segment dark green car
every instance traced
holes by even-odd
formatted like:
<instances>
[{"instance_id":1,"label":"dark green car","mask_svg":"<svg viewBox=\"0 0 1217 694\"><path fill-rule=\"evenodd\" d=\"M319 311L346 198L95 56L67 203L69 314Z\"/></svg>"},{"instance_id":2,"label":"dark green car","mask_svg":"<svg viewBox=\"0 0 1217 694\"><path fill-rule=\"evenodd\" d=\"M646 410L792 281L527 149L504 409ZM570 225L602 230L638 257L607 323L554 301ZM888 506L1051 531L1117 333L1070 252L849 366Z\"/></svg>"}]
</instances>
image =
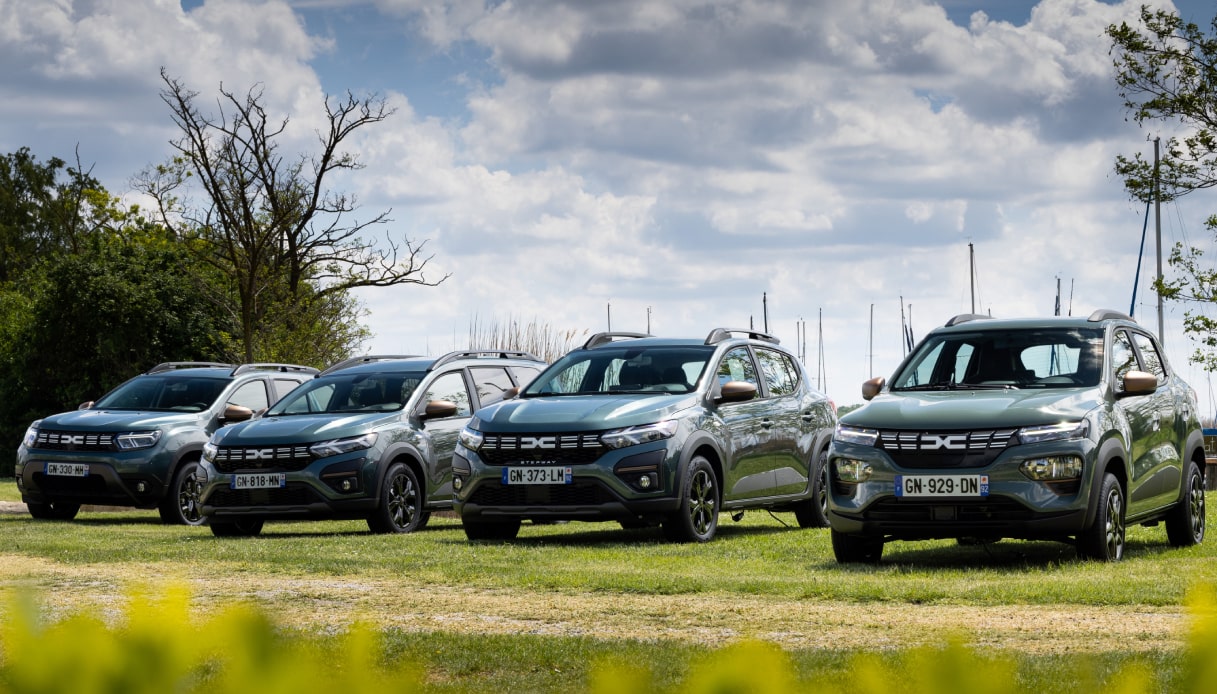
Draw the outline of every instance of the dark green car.
<instances>
[{"instance_id":1,"label":"dark green car","mask_svg":"<svg viewBox=\"0 0 1217 694\"><path fill-rule=\"evenodd\" d=\"M627 528L660 525L671 540L705 542L715 535L721 510L734 514L754 508L794 511L799 527L824 525L824 457L836 420L834 404L811 387L800 362L773 337L756 331L716 329L705 339L667 339L629 333L600 333L555 363L515 397L479 410L462 432L453 463L455 506L469 539L508 539L516 536L523 519L539 522L564 520L617 521Z\"/></svg>"},{"instance_id":2,"label":"dark green car","mask_svg":"<svg viewBox=\"0 0 1217 694\"><path fill-rule=\"evenodd\" d=\"M940 538L989 541L1005 538L1057 540L1075 543L1080 556L1111 562L1123 556L1127 523L1165 524L1169 542L1177 547L1199 544L1205 535L1205 460L1195 392L1173 372L1155 338L1126 315L1098 310L1088 317L1000 320L962 315L928 334L897 369L889 384L878 378L864 384L863 395L870 403L842 417L829 453L831 475L829 513L834 553L839 562L877 562L888 541Z\"/></svg>"},{"instance_id":3,"label":"dark green car","mask_svg":"<svg viewBox=\"0 0 1217 694\"><path fill-rule=\"evenodd\" d=\"M451 458L459 432L476 408L493 402L529 382L546 364L523 352L473 350L448 353L440 358L396 355L358 357L330 367L288 395L259 418L219 430L204 447L200 475L203 479L202 510L216 536L246 536L260 534L265 521L360 517L376 533L406 533L425 527L432 511L452 508Z\"/></svg>"}]
</instances>

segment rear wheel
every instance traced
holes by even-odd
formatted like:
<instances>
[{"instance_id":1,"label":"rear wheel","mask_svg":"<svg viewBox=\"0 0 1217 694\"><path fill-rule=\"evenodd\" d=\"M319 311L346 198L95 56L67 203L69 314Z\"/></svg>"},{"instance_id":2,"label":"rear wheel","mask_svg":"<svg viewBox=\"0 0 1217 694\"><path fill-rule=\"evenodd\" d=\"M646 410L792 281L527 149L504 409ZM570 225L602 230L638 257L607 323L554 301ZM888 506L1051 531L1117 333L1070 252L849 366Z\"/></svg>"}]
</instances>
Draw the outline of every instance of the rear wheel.
<instances>
[{"instance_id":1,"label":"rear wheel","mask_svg":"<svg viewBox=\"0 0 1217 694\"><path fill-rule=\"evenodd\" d=\"M81 504L62 501L47 501L43 502L27 502L27 508L31 516L36 519L49 520L73 520L79 511Z\"/></svg>"},{"instance_id":2,"label":"rear wheel","mask_svg":"<svg viewBox=\"0 0 1217 694\"><path fill-rule=\"evenodd\" d=\"M231 521L217 521L213 520L210 524L210 529L215 537L250 537L259 535L265 522L260 519L239 519Z\"/></svg>"},{"instance_id":3,"label":"rear wheel","mask_svg":"<svg viewBox=\"0 0 1217 694\"><path fill-rule=\"evenodd\" d=\"M862 563L875 564L880 562L884 544L882 539L851 535L831 530L831 542L835 557L838 563Z\"/></svg>"},{"instance_id":4,"label":"rear wheel","mask_svg":"<svg viewBox=\"0 0 1217 694\"><path fill-rule=\"evenodd\" d=\"M176 474L168 493L158 506L158 511L162 522L167 524L196 526L203 524L205 520L201 513L199 472L200 466L198 462L188 461L182 464Z\"/></svg>"},{"instance_id":5,"label":"rear wheel","mask_svg":"<svg viewBox=\"0 0 1217 694\"><path fill-rule=\"evenodd\" d=\"M690 460L684 480L679 508L663 521L662 528L666 537L670 540L680 542L706 542L713 538L716 531L719 513L719 499L717 481L713 470L707 459L701 456L695 456Z\"/></svg>"},{"instance_id":6,"label":"rear wheel","mask_svg":"<svg viewBox=\"0 0 1217 694\"><path fill-rule=\"evenodd\" d=\"M1077 538L1077 549L1079 557L1102 561L1117 561L1122 558L1125 542L1125 526L1124 521L1125 503L1124 492L1117 478L1112 473L1105 473L1100 488L1100 497L1095 519L1091 526L1083 531Z\"/></svg>"},{"instance_id":7,"label":"rear wheel","mask_svg":"<svg viewBox=\"0 0 1217 694\"><path fill-rule=\"evenodd\" d=\"M472 521L462 518L462 525L468 540L510 540L515 538L518 534L521 523L520 519L496 521Z\"/></svg>"},{"instance_id":8,"label":"rear wheel","mask_svg":"<svg viewBox=\"0 0 1217 694\"><path fill-rule=\"evenodd\" d=\"M1200 544L1204 538L1206 527L1205 512L1206 514L1204 479L1197 464L1193 461L1189 461L1186 469L1183 498L1169 514L1165 522L1169 543L1175 547L1189 546Z\"/></svg>"},{"instance_id":9,"label":"rear wheel","mask_svg":"<svg viewBox=\"0 0 1217 694\"><path fill-rule=\"evenodd\" d=\"M817 528L828 527L828 467L827 452L825 451L819 457L812 471L812 498L799 504L795 508L796 520L801 528Z\"/></svg>"},{"instance_id":10,"label":"rear wheel","mask_svg":"<svg viewBox=\"0 0 1217 694\"><path fill-rule=\"evenodd\" d=\"M409 466L402 463L394 463L387 471L377 508L367 519L368 526L373 533L407 533L424 527L429 519L429 513L422 510L422 493L416 474Z\"/></svg>"}]
</instances>

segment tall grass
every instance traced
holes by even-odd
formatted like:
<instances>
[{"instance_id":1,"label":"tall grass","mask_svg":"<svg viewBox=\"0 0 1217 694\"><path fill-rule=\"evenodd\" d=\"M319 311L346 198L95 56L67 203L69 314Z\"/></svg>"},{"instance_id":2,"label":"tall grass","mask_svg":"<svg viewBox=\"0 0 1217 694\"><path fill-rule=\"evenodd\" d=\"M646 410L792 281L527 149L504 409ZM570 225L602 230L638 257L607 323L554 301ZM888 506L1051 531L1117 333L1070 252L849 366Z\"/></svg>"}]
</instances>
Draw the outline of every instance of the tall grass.
<instances>
[{"instance_id":1,"label":"tall grass","mask_svg":"<svg viewBox=\"0 0 1217 694\"><path fill-rule=\"evenodd\" d=\"M529 352L551 363L583 342L589 334L588 329L559 329L535 318L527 322L514 317L486 319L476 314L469 325L469 344L471 349L514 350Z\"/></svg>"}]
</instances>

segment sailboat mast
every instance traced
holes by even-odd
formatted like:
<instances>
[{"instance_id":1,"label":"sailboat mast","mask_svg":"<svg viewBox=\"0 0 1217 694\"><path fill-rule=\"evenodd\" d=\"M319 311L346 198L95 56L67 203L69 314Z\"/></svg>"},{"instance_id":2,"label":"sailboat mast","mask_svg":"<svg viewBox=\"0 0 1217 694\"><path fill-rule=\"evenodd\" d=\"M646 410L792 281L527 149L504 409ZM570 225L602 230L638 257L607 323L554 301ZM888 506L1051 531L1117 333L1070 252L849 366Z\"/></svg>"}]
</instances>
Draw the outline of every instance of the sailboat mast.
<instances>
[{"instance_id":1,"label":"sailboat mast","mask_svg":"<svg viewBox=\"0 0 1217 694\"><path fill-rule=\"evenodd\" d=\"M1161 200L1159 166L1159 138L1154 137L1154 185L1155 217L1157 260L1157 275L1158 285L1161 286L1162 276L1162 249L1160 204ZM1157 292L1157 310L1159 342L1165 347L1164 337L1163 299L1161 293Z\"/></svg>"},{"instance_id":2,"label":"sailboat mast","mask_svg":"<svg viewBox=\"0 0 1217 694\"><path fill-rule=\"evenodd\" d=\"M975 273L974 250L973 244L970 242L968 243L969 255L970 292L971 298L971 313L976 314L975 297Z\"/></svg>"}]
</instances>

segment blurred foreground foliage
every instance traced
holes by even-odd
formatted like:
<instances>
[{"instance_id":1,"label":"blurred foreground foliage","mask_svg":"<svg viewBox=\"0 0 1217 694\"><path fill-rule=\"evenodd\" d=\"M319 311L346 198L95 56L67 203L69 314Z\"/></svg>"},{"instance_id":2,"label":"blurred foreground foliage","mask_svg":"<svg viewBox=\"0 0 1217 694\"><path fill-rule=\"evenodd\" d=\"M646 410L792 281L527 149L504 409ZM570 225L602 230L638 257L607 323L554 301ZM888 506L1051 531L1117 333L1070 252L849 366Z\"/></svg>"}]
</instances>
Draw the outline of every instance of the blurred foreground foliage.
<instances>
[{"instance_id":1,"label":"blurred foreground foliage","mask_svg":"<svg viewBox=\"0 0 1217 694\"><path fill-rule=\"evenodd\" d=\"M190 617L188 590L174 586L153 600L139 593L130 600L123 616L110 625L98 615L72 615L53 622L45 621L29 595L13 600L0 628L0 692L30 694L149 694L165 692L227 694L279 694L336 691L349 694L451 690L452 683L427 682L425 663L387 657L379 632L361 623L342 633L317 636L279 629L257 607L235 606L202 621ZM836 691L858 694L965 692L1001 694L1036 691L1042 684L1020 682L1016 660L1010 653L982 651L958 642L903 651L891 658L865 653L843 664L843 678L835 682L800 681L793 660L778 646L760 641L743 641L696 658L675 691L704 694ZM1194 590L1188 606L1192 617L1184 668L1182 692L1217 692L1217 599L1212 589ZM1080 655L1061 676L1062 690L1100 690L1130 694L1160 691L1161 684L1149 669L1134 661L1105 679ZM586 682L571 682L570 690L606 694L659 691L647 669L608 660L594 664Z\"/></svg>"}]
</instances>

